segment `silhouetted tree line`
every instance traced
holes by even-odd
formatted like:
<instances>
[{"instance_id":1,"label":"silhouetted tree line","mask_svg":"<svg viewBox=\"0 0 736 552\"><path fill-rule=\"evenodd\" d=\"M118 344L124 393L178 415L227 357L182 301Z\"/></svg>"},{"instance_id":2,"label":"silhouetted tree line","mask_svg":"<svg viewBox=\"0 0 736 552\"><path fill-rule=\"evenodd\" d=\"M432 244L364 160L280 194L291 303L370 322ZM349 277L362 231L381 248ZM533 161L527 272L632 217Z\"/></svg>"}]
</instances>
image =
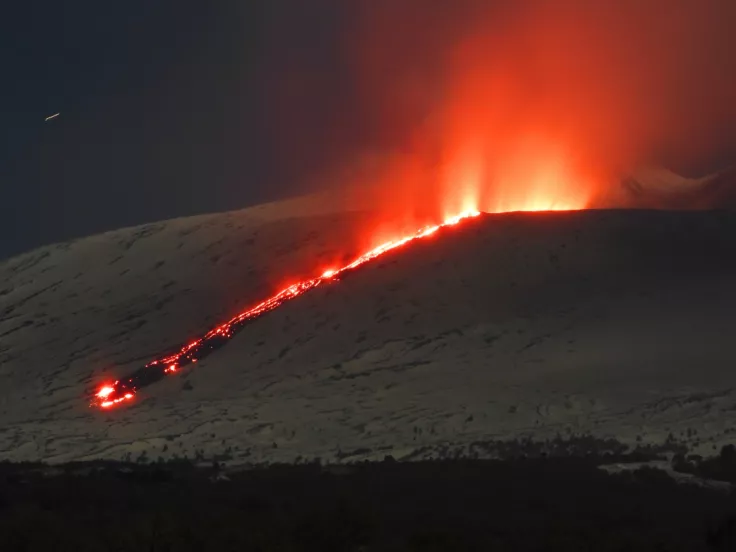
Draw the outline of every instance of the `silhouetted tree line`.
<instances>
[{"instance_id":1,"label":"silhouetted tree line","mask_svg":"<svg viewBox=\"0 0 736 552\"><path fill-rule=\"evenodd\" d=\"M83 552L250 550L274 551L517 550L651 550L688 551L733 550L736 543L736 494L678 484L664 472L650 468L616 475L605 474L590 457L551 456L542 451L537 455L504 460L461 459L413 462L367 462L338 466L313 463L262 466L240 471L226 470L215 464L206 470L186 461L146 464L99 462L50 467L39 464L0 464L0 549L21 552L64 550ZM733 446L710 461L678 458L700 472L733 476Z\"/></svg>"}]
</instances>

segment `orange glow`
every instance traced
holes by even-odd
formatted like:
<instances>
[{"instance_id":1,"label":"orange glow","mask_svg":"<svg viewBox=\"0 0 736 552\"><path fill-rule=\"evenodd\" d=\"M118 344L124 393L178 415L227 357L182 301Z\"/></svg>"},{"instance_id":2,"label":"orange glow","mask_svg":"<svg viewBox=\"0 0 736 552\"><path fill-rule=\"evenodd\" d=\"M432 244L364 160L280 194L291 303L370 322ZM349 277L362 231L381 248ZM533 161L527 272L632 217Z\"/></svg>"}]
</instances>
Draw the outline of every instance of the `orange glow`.
<instances>
[{"instance_id":1,"label":"orange glow","mask_svg":"<svg viewBox=\"0 0 736 552\"><path fill-rule=\"evenodd\" d=\"M271 297L212 329L202 337L191 342L175 353L152 361L144 367L144 371L114 383L102 385L95 395L91 405L107 409L133 399L135 394L141 386L140 380L145 379L145 371L160 370L160 366L166 366L160 373L164 375L177 373L182 365L195 362L215 348L219 340L231 338L242 325L276 308L285 302L323 284L338 280L340 275L355 269L388 252L397 249L414 241L428 237L443 228L456 225L464 220L480 216L480 211L472 210L448 218L442 223L423 227L411 234L401 238L388 241L368 251L341 268L325 270L320 276L293 284Z\"/></svg>"},{"instance_id":2,"label":"orange glow","mask_svg":"<svg viewBox=\"0 0 736 552\"><path fill-rule=\"evenodd\" d=\"M736 37L730 27L736 15L736 3L728 0L706 3L686 3L673 10L667 0L636 2L597 2L588 0L501 2L466 0L443 2L375 0L360 8L346 38L352 73L359 96L356 111L367 113L374 134L390 137L372 150L379 168L371 167L371 176L348 183L359 206L370 205L377 213L364 233L378 238L468 209L490 212L636 207L638 198L619 195L622 180L643 165L677 163L732 149L736 126L736 73L726 52L734 51Z\"/></svg>"}]
</instances>

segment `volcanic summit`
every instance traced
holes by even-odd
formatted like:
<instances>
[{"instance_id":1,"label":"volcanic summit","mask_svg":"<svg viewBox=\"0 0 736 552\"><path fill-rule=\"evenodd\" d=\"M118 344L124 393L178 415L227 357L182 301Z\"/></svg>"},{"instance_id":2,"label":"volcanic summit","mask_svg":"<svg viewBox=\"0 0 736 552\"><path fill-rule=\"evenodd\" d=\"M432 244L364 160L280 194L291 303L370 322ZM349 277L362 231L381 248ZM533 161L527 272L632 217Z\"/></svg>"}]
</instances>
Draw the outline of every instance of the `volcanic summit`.
<instances>
[{"instance_id":1,"label":"volcanic summit","mask_svg":"<svg viewBox=\"0 0 736 552\"><path fill-rule=\"evenodd\" d=\"M432 457L450 449L467 451L479 442L587 434L630 442L660 443L671 435L683 436L693 448L710 449L727 439L734 423L733 352L731 330L736 319L734 236L736 216L730 211L656 211L645 209L479 214L383 254L333 282L315 288L254 320L212 354L139 391L129 404L107 411L89 407L89 399L101 385L124 377L295 282L325 274L361 253L345 247L345 238L370 219L370 213L329 209L326 203L308 197L226 213L165 221L44 247L0 263L0 376L2 380L0 455L7 459L57 462L88 459L226 457L234 461L292 461L298 458Z\"/></svg>"}]
</instances>

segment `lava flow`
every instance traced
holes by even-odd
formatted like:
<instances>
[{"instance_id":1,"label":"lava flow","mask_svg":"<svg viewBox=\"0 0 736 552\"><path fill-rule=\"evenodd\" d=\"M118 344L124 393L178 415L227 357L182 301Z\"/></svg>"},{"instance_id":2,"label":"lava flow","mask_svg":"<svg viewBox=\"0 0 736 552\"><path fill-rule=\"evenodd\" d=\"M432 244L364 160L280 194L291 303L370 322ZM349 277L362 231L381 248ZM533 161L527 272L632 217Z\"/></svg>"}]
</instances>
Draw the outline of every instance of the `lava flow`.
<instances>
[{"instance_id":1,"label":"lava flow","mask_svg":"<svg viewBox=\"0 0 736 552\"><path fill-rule=\"evenodd\" d=\"M176 352L152 361L121 380L102 385L95 394L91 405L107 409L132 400L138 390L160 380L167 375L175 373L182 367L202 359L228 341L235 333L249 322L275 309L287 301L321 285L338 279L340 275L356 269L366 263L390 251L405 245L410 242L430 236L442 228L455 225L463 220L481 215L479 211L469 211L447 219L440 224L423 227L412 235L386 242L360 256L345 266L327 270L317 277L296 283L211 330L202 337L189 343Z\"/></svg>"}]
</instances>

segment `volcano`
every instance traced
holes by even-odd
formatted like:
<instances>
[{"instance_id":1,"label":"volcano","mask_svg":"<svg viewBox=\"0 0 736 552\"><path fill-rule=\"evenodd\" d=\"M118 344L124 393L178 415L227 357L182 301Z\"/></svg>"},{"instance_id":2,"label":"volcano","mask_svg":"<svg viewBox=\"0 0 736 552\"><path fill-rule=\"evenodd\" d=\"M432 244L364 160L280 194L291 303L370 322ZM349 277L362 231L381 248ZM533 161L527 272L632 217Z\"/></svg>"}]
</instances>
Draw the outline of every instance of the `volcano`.
<instances>
[{"instance_id":1,"label":"volcano","mask_svg":"<svg viewBox=\"0 0 736 552\"><path fill-rule=\"evenodd\" d=\"M102 383L118 380L288 286L347 264L362 250L345 248L345 236L356 235L371 217L370 212L335 210L308 197L233 212L186 218L120 230L38 249L0 263L0 414L0 455L3 459L59 462L90 459L227 457L233 461L293 461L297 458L419 458L485 441L590 434L631 443L659 443L674 436L705 452L728 440L736 418L732 330L736 322L736 258L733 244L736 216L733 212L626 210L482 214L378 257L331 285L320 286L253 321L222 348L137 393L130 409L92 410L87 399ZM726 189L721 177L698 183L699 189Z\"/></svg>"}]
</instances>

